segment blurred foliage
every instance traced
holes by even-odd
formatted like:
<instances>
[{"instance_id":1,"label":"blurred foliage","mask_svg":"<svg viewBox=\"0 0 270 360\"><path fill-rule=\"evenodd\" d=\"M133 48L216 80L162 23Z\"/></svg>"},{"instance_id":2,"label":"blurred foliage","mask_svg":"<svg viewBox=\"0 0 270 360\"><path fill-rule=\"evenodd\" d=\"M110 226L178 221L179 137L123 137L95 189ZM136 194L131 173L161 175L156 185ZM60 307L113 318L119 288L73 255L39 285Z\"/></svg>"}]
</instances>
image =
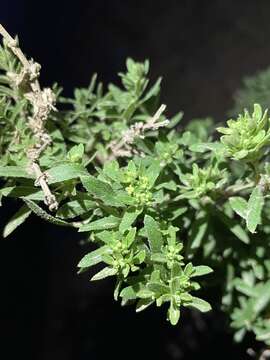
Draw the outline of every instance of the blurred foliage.
<instances>
[{"instance_id":1,"label":"blurred foliage","mask_svg":"<svg viewBox=\"0 0 270 360\"><path fill-rule=\"evenodd\" d=\"M229 112L230 115L235 116L242 112L243 109L247 109L248 111L252 111L253 104L258 103L264 108L269 108L270 100L270 68L261 71L252 76L244 77L241 88L235 92L234 97L234 104L233 108Z\"/></svg>"}]
</instances>

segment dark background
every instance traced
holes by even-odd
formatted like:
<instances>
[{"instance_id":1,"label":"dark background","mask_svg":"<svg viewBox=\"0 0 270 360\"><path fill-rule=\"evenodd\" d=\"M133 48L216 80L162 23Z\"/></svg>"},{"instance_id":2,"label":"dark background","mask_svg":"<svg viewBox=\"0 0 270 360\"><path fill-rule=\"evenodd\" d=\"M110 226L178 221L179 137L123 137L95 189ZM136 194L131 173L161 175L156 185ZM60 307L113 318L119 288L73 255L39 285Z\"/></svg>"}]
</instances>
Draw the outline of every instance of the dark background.
<instances>
[{"instance_id":1,"label":"dark background","mask_svg":"<svg viewBox=\"0 0 270 360\"><path fill-rule=\"evenodd\" d=\"M98 72L101 80L106 83L117 80L116 73L123 70L126 57L131 56L137 60L150 59L152 79L163 74L163 90L162 101L167 104L169 114L184 109L186 122L193 117L212 116L218 121L224 120L227 112L232 105L232 94L239 85L243 76L252 74L270 64L270 25L269 20L270 2L266 0L211 0L133 1L123 0L75 1L2 0L0 4L0 21L12 35L19 34L22 49L42 65L42 85L50 85L56 81L65 87L65 95L71 95L74 86L86 86L93 72ZM132 359L214 359L219 358L248 359L246 348L252 345L252 338L240 346L234 345L223 316L216 311L204 316L195 313L183 312L181 325L173 328L164 321L165 313L154 309L136 315L133 308L123 308L112 300L112 281L106 281L93 284L88 281L89 274L77 276L76 265L88 248L80 246L80 236L72 231L46 224L36 218L31 218L24 227L9 238L0 242L1 286L1 317L0 358L11 359L24 358L37 360ZM16 208L16 203L9 203L0 210L1 225L13 214Z\"/></svg>"}]
</instances>

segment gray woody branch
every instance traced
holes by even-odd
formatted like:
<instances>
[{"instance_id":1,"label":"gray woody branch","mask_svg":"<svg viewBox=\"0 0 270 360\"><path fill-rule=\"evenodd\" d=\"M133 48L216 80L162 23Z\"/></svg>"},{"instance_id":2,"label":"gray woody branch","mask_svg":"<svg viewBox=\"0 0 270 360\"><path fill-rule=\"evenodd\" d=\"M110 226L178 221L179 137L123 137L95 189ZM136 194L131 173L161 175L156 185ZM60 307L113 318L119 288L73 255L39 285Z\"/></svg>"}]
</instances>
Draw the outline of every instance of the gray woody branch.
<instances>
[{"instance_id":1,"label":"gray woody branch","mask_svg":"<svg viewBox=\"0 0 270 360\"><path fill-rule=\"evenodd\" d=\"M58 207L58 203L55 197L50 191L45 174L41 170L39 164L39 158L41 154L47 147L51 143L51 139L45 128L45 123L51 110L57 111L54 106L55 102L55 98L54 94L50 88L41 89L38 79L40 69L40 65L32 60L27 60L27 59L19 47L17 39L12 38L10 35L0 23L0 33L3 37L6 44L22 64L22 71L18 74L10 74L14 84L17 88L22 83L27 83L30 90L24 94L25 98L29 101L32 106L32 115L27 119L29 120L28 125L37 140L34 146L27 150L27 156L29 160L29 170L35 174L36 180L35 185L39 185L41 187L44 194L44 201L50 210L56 210Z\"/></svg>"}]
</instances>

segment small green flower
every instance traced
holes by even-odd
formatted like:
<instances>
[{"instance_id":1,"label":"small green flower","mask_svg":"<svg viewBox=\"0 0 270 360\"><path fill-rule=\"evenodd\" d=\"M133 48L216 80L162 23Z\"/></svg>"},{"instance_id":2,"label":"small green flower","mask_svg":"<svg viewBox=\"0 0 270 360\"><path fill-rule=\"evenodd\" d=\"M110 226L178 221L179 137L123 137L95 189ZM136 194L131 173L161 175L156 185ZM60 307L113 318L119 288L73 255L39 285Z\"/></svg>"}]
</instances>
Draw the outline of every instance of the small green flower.
<instances>
[{"instance_id":1,"label":"small green flower","mask_svg":"<svg viewBox=\"0 0 270 360\"><path fill-rule=\"evenodd\" d=\"M129 184L125 188L128 194L132 196L135 200L137 205L140 206L150 205L152 200L152 195L150 182L148 177L144 175L141 175L139 171L135 168L136 169L132 169L130 165L128 168L124 170L123 180L122 180L125 184Z\"/></svg>"},{"instance_id":2,"label":"small green flower","mask_svg":"<svg viewBox=\"0 0 270 360\"><path fill-rule=\"evenodd\" d=\"M190 199L195 198L199 198L219 189L222 188L225 183L227 178L225 169L220 170L218 162L205 168L199 168L197 164L195 163L192 168L192 173L182 174L180 177L180 179L184 185L179 187L182 189L182 193L181 198L186 198Z\"/></svg>"},{"instance_id":3,"label":"small green flower","mask_svg":"<svg viewBox=\"0 0 270 360\"><path fill-rule=\"evenodd\" d=\"M269 120L267 116L267 110L263 113L260 105L256 104L254 106L254 111L251 115L246 109L244 114L240 114L236 120L230 119L227 123L228 127L221 127L216 129L221 133L225 135L221 136L221 141L225 146L228 156L236 160L244 160L247 162L253 162L259 160L264 154L263 148L270 143L270 137Z\"/></svg>"},{"instance_id":4,"label":"small green flower","mask_svg":"<svg viewBox=\"0 0 270 360\"><path fill-rule=\"evenodd\" d=\"M111 232L105 231L99 234L99 238L103 240L107 244L110 249L109 253L102 255L102 260L113 269L112 273L125 278L129 275L130 271L134 272L139 269L138 265L144 261L145 257L145 251L138 247L136 243L136 229L132 228L124 237L120 232Z\"/></svg>"},{"instance_id":5,"label":"small green flower","mask_svg":"<svg viewBox=\"0 0 270 360\"><path fill-rule=\"evenodd\" d=\"M164 142L158 141L155 146L155 150L159 159L160 159L162 167L163 166L170 164L174 161L174 159L180 158L183 154L181 150L180 151L179 146L175 141L174 143L175 139L171 139L171 143L168 141Z\"/></svg>"}]
</instances>

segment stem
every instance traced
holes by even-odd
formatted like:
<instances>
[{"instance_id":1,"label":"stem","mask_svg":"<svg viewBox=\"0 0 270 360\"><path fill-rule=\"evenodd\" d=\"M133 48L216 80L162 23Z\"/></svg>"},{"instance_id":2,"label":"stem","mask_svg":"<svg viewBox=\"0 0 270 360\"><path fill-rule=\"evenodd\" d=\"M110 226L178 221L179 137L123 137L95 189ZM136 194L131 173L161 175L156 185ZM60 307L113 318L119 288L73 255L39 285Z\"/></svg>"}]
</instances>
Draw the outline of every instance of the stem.
<instances>
[{"instance_id":1,"label":"stem","mask_svg":"<svg viewBox=\"0 0 270 360\"><path fill-rule=\"evenodd\" d=\"M27 59L19 47L17 40L12 37L0 23L0 33L6 41L7 45L10 49L23 65L22 74L16 74L19 78L23 75L27 75L27 78L31 92L24 94L25 98L30 102L33 108L33 113L31 118L30 116L28 126L32 131L37 140L37 141L33 148L28 149L27 154L30 164L29 169L36 175L36 184L39 185L44 193L45 200L44 201L46 205L48 205L50 210L58 209L58 203L55 197L51 192L47 183L47 179L45 175L41 170L38 163L39 156L47 147L51 143L51 139L44 126L49 114L51 110L56 110L54 107L54 95L51 89L47 89L41 90L38 79L39 71L39 64L27 60Z\"/></svg>"},{"instance_id":2,"label":"stem","mask_svg":"<svg viewBox=\"0 0 270 360\"><path fill-rule=\"evenodd\" d=\"M250 164L254 173L255 184L257 185L260 180L260 177L259 164L258 160L254 160L253 162L250 162Z\"/></svg>"},{"instance_id":3,"label":"stem","mask_svg":"<svg viewBox=\"0 0 270 360\"><path fill-rule=\"evenodd\" d=\"M24 67L29 67L30 64L29 63L27 59L21 50L18 46L17 41L11 37L11 36L1 24L0 25L0 33L5 40L6 38L7 44L8 46L17 57L20 61Z\"/></svg>"}]
</instances>

